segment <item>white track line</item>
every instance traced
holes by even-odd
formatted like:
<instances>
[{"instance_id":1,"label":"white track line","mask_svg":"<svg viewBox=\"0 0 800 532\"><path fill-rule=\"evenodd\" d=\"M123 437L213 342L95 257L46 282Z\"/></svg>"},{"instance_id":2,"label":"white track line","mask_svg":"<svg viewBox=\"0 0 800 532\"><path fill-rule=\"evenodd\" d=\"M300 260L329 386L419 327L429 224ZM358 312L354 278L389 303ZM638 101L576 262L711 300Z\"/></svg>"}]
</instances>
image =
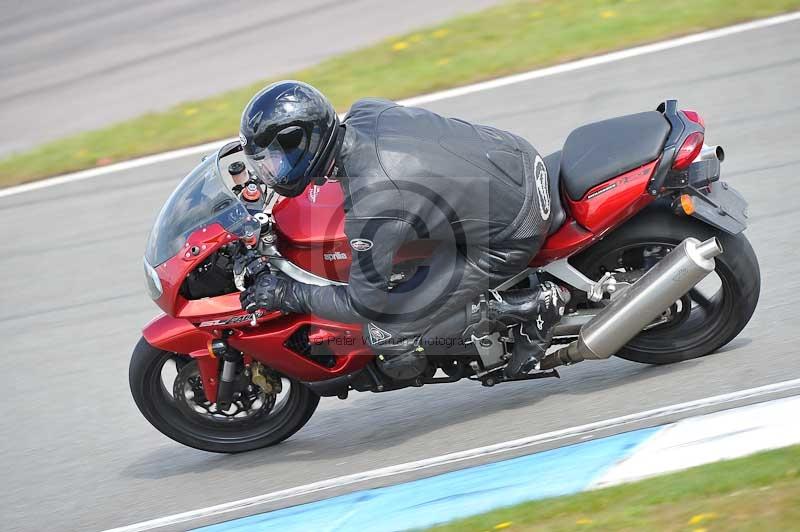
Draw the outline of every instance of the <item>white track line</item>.
<instances>
[{"instance_id":1,"label":"white track line","mask_svg":"<svg viewBox=\"0 0 800 532\"><path fill-rule=\"evenodd\" d=\"M367 481L498 454L567 438L590 434L599 430L613 429L634 422L639 422L700 409L791 390L800 390L800 378L759 387L672 405L569 428L420 460L334 478L208 507L107 530L106 532L136 532L176 525L203 518L213 517L267 503Z\"/></svg>"},{"instance_id":2,"label":"white track line","mask_svg":"<svg viewBox=\"0 0 800 532\"><path fill-rule=\"evenodd\" d=\"M593 489L635 481L723 460L729 460L769 450L800 444L800 395L715 412L699 416L691 416L671 424L649 437L636 447L635 451L626 455L593 480L589 489Z\"/></svg>"},{"instance_id":3,"label":"white track line","mask_svg":"<svg viewBox=\"0 0 800 532\"><path fill-rule=\"evenodd\" d=\"M800 20L800 11L777 16L641 46L540 69L465 86L411 98L397 102L403 105L420 105L502 87L513 84L556 75L596 66L679 47L790 22ZM175 159L185 156L208 152L233 139L227 139L139 158L110 165L86 170L21 185L0 189L0 198L50 187L141 167Z\"/></svg>"}]
</instances>

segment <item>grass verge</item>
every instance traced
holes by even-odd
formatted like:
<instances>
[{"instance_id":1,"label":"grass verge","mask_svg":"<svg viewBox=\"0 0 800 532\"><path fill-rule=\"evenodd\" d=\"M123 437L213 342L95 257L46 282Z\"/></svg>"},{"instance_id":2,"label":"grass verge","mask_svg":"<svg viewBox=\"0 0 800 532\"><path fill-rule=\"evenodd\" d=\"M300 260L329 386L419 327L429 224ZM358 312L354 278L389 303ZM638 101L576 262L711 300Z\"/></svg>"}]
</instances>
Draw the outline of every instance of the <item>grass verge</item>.
<instances>
[{"instance_id":1,"label":"grass verge","mask_svg":"<svg viewBox=\"0 0 800 532\"><path fill-rule=\"evenodd\" d=\"M525 503L430 529L437 532L490 531L494 530L515 531L635 530L688 531L734 530L760 532L764 530L800 530L800 446L794 446L735 460L715 463L635 483L562 497Z\"/></svg>"},{"instance_id":2,"label":"grass verge","mask_svg":"<svg viewBox=\"0 0 800 532\"><path fill-rule=\"evenodd\" d=\"M363 49L327 60L316 66L282 76L306 81L320 88L340 110L346 110L355 99L366 96L380 96L395 99L456 86L643 43L797 9L800 5L799 0L516 0L473 14L455 18L444 24L393 38ZM6 186L60 173L77 170L235 135L241 111L251 96L270 79L204 100L188 102L161 113L152 113L99 130L74 135L0 160L0 186Z\"/></svg>"}]
</instances>

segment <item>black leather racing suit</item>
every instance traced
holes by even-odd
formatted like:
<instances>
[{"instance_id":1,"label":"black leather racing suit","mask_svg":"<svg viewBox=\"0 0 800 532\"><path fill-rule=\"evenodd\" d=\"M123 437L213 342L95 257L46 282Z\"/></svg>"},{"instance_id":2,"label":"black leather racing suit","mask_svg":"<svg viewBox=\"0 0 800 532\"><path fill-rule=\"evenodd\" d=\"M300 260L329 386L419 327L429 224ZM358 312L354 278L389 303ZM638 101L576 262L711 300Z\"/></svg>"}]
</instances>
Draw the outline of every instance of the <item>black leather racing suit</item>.
<instances>
[{"instance_id":1,"label":"black leather racing suit","mask_svg":"<svg viewBox=\"0 0 800 532\"><path fill-rule=\"evenodd\" d=\"M536 150L526 140L505 131L440 116L427 110L400 106L387 100L367 99L355 103L344 121L345 135L337 162L346 198L345 230L354 251L348 287L319 287L295 284L293 291L303 309L325 318L343 322L366 322L365 337L379 351L403 350L421 343L440 345L440 338L459 337L466 325L467 307L477 296L524 270L543 242L550 225L550 192L545 165ZM432 256L409 280L391 289L390 280L396 251L412 241L430 241L438 244Z\"/></svg>"}]
</instances>

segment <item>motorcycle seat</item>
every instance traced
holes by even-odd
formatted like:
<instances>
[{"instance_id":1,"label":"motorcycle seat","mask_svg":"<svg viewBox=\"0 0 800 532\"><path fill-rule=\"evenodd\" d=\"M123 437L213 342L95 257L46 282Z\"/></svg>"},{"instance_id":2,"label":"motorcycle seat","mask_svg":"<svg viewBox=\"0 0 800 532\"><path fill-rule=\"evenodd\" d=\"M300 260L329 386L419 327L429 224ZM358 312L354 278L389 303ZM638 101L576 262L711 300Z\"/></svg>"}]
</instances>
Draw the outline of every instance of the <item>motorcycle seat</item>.
<instances>
[{"instance_id":1,"label":"motorcycle seat","mask_svg":"<svg viewBox=\"0 0 800 532\"><path fill-rule=\"evenodd\" d=\"M661 155L670 131L670 125L661 113L652 111L614 118L585 125L573 131L566 140L561 153L560 173L566 193L574 201L580 200L591 188L612 178L655 160Z\"/></svg>"},{"instance_id":2,"label":"motorcycle seat","mask_svg":"<svg viewBox=\"0 0 800 532\"><path fill-rule=\"evenodd\" d=\"M558 151L543 158L548 173L551 201L550 205L551 209L551 224L547 235L549 236L556 232L565 222L567 215L562 202L560 184L560 168L562 152Z\"/></svg>"}]
</instances>

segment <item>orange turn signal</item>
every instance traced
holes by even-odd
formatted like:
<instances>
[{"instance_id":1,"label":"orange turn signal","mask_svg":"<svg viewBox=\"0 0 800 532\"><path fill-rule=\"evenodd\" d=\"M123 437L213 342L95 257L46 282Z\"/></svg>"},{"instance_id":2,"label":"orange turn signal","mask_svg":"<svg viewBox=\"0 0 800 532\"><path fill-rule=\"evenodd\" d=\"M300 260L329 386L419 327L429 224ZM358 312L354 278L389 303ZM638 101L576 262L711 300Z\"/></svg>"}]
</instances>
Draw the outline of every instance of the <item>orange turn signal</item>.
<instances>
[{"instance_id":1,"label":"orange turn signal","mask_svg":"<svg viewBox=\"0 0 800 532\"><path fill-rule=\"evenodd\" d=\"M693 199L690 195L686 194L681 194L680 199L681 207L686 215L690 215L694 214L695 210Z\"/></svg>"},{"instance_id":2,"label":"orange turn signal","mask_svg":"<svg viewBox=\"0 0 800 532\"><path fill-rule=\"evenodd\" d=\"M207 348L208 352L211 357L212 358L216 358L216 353L215 355L213 347L212 345L213 339L209 339L207 342Z\"/></svg>"}]
</instances>

